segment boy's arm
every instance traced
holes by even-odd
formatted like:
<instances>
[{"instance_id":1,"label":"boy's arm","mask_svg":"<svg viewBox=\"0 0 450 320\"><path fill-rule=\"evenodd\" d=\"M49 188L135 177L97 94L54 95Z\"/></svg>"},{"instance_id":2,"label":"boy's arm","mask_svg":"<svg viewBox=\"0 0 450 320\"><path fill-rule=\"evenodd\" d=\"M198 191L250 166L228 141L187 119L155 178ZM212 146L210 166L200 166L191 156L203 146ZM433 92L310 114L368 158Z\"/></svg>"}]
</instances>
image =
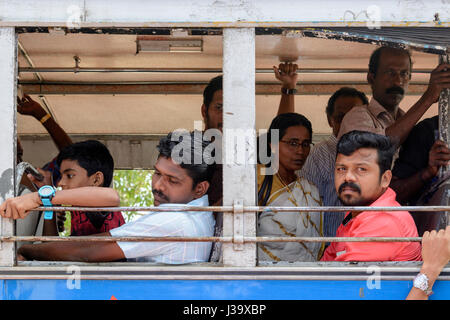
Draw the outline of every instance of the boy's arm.
<instances>
[{"instance_id":1,"label":"boy's arm","mask_svg":"<svg viewBox=\"0 0 450 320\"><path fill-rule=\"evenodd\" d=\"M18 254L28 260L55 261L69 261L92 262L104 262L115 261L126 258L123 252L116 242L50 242L31 245L24 245L18 250ZM110 236L109 232L100 234L92 235L93 236Z\"/></svg>"},{"instance_id":2,"label":"boy's arm","mask_svg":"<svg viewBox=\"0 0 450 320\"><path fill-rule=\"evenodd\" d=\"M57 214L53 214L53 218L49 220L48 219L44 219L43 234L43 236L57 236L59 235L56 222L56 218Z\"/></svg>"},{"instance_id":3,"label":"boy's arm","mask_svg":"<svg viewBox=\"0 0 450 320\"><path fill-rule=\"evenodd\" d=\"M20 114L25 115L29 115L33 116L36 120L40 121L50 135L59 150L60 150L67 146L72 144L72 140L66 133L47 112L42 107L39 103L35 101L28 95L24 94L24 98L20 99L17 99L17 109Z\"/></svg>"},{"instance_id":4,"label":"boy's arm","mask_svg":"<svg viewBox=\"0 0 450 320\"><path fill-rule=\"evenodd\" d=\"M111 188L103 187L83 187L79 188L66 190L60 190L56 191L55 195L52 199L52 204L62 204L75 206L98 207L112 207L119 206L120 200L117 191ZM0 205L0 215L5 218L22 219L26 217L30 211L42 205L41 200L37 192L36 192L17 197L8 199Z\"/></svg>"}]
</instances>

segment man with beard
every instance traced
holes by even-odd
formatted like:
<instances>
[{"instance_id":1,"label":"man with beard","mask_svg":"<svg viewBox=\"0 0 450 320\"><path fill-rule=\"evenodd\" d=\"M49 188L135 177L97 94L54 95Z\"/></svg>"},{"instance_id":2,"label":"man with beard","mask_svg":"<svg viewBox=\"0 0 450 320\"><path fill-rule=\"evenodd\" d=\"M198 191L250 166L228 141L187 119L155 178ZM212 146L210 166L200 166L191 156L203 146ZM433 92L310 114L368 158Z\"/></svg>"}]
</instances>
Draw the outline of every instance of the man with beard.
<instances>
[{"instance_id":1,"label":"man with beard","mask_svg":"<svg viewBox=\"0 0 450 320\"><path fill-rule=\"evenodd\" d=\"M401 48L381 47L373 52L370 58L367 79L372 89L373 97L367 106L359 106L354 108L346 114L342 121L338 137L339 138L349 131L355 130L368 131L389 136L392 142L398 146L405 141L411 130L433 103L437 103L441 91L446 88L450 88L450 64L441 64L431 72L428 88L418 101L405 113L398 107L406 92L411 76L412 65L410 52Z\"/></svg>"},{"instance_id":2,"label":"man with beard","mask_svg":"<svg viewBox=\"0 0 450 320\"><path fill-rule=\"evenodd\" d=\"M18 252L18 260L29 259L27 260L104 262L126 259L169 264L180 264L207 261L211 248L211 242L184 242L176 241L170 242L136 241L122 242L117 240L107 242L53 242L22 246ZM199 140L194 133L183 135L173 139L172 132L166 137L162 138L158 146L159 154L152 179L152 185L155 205L161 207L180 206L208 206L207 194L212 173L212 166L202 153L208 144ZM136 220L106 232L93 236L120 237L208 237L213 235L215 221L211 212L192 211L182 212L150 212ZM55 204L62 203L78 206L118 206L120 201L116 191L110 188L98 187L83 187L69 190L58 190L50 201ZM8 199L0 206L0 215L7 218L23 218L30 211L42 205L41 199L37 193L31 193L20 197ZM194 163L171 158L173 153L178 156L189 159L198 159L199 153L203 161ZM183 155L175 150L182 150Z\"/></svg>"},{"instance_id":3,"label":"man with beard","mask_svg":"<svg viewBox=\"0 0 450 320\"><path fill-rule=\"evenodd\" d=\"M343 136L338 143L335 170L335 187L341 201L346 206L396 207L401 205L395 200L396 194L389 186L393 174L390 169L395 148L388 137L368 132L358 131L351 131ZM418 233L413 219L408 211L350 211L346 216L336 233L336 237L417 237ZM326 261L408 261L421 260L421 245L417 242L333 242L326 250L321 260Z\"/></svg>"}]
</instances>

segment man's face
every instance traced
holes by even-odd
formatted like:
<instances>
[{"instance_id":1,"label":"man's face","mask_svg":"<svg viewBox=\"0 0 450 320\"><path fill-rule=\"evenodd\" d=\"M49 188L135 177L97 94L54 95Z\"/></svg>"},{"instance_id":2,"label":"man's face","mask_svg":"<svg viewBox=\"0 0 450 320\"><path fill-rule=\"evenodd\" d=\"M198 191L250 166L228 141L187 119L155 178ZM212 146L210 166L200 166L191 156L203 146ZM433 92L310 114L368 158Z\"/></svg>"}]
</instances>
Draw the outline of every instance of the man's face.
<instances>
[{"instance_id":1,"label":"man's face","mask_svg":"<svg viewBox=\"0 0 450 320\"><path fill-rule=\"evenodd\" d=\"M407 90L411 74L411 68L409 58L407 54L403 52L392 50L385 50L381 52L378 68L376 75L369 73L367 77L368 81L372 88L373 96L379 103L389 111L394 110L402 100Z\"/></svg>"},{"instance_id":2,"label":"man's face","mask_svg":"<svg viewBox=\"0 0 450 320\"><path fill-rule=\"evenodd\" d=\"M333 135L337 137L338 133L339 133L340 127L342 120L346 113L350 110L355 106L364 104L362 100L358 97L352 96L340 96L335 100L334 107L334 111L331 117L327 115L329 125L333 130Z\"/></svg>"},{"instance_id":3,"label":"man's face","mask_svg":"<svg viewBox=\"0 0 450 320\"><path fill-rule=\"evenodd\" d=\"M155 170L152 177L152 190L154 197L154 203L156 207L163 203L176 203L185 204L198 197L196 194L193 184L193 179L188 175L187 171L177 164L170 158L166 158L160 155L155 165Z\"/></svg>"},{"instance_id":4,"label":"man's face","mask_svg":"<svg viewBox=\"0 0 450 320\"><path fill-rule=\"evenodd\" d=\"M208 108L203 104L202 107L202 114L205 124L205 129L218 129L222 132L223 122L223 90L218 90L213 93L213 98Z\"/></svg>"},{"instance_id":5,"label":"man's face","mask_svg":"<svg viewBox=\"0 0 450 320\"><path fill-rule=\"evenodd\" d=\"M388 187L392 176L390 170L386 171L380 178L380 169L377 162L378 156L377 150L372 148L362 148L357 150L349 156L338 153L335 168L335 187L339 198L346 206L364 206L369 205L379 198Z\"/></svg>"},{"instance_id":6,"label":"man's face","mask_svg":"<svg viewBox=\"0 0 450 320\"><path fill-rule=\"evenodd\" d=\"M102 186L103 182L103 174L99 172L95 173L90 176L88 176L87 170L81 167L76 160L71 160L67 159L62 161L60 169L61 173L61 178L58 183L58 186L65 190L83 187L92 186Z\"/></svg>"}]
</instances>

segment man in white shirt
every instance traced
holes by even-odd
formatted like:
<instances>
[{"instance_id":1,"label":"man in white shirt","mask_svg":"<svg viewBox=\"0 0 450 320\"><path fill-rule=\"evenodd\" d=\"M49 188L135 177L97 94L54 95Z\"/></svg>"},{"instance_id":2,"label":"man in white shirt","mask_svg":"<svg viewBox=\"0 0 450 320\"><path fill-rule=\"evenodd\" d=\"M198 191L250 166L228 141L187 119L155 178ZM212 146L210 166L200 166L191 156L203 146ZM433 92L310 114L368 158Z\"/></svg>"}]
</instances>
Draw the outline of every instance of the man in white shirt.
<instances>
[{"instance_id":1,"label":"man in white shirt","mask_svg":"<svg viewBox=\"0 0 450 320\"><path fill-rule=\"evenodd\" d=\"M214 167L202 152L209 143L202 140L202 135L190 134L183 135L181 141L171 133L166 137L162 138L157 148L160 152L152 179L152 189L156 206L208 206L208 198L207 194ZM155 242L151 241L135 242L126 242L112 241L110 242L53 242L22 246L18 252L18 259L99 262L115 261L126 259L172 264L177 264L207 261L211 251L211 242ZM197 211L179 212L151 212L132 222L97 236L125 237L129 236L154 237L208 237L213 235L215 222L211 212L201 212ZM67 204L77 206L118 206L120 202L116 191L110 188L94 187L85 187L74 189L57 191L51 200L52 204ZM7 218L24 218L29 211L43 205L38 193L31 193L24 196L9 199L0 206L0 215Z\"/></svg>"}]
</instances>

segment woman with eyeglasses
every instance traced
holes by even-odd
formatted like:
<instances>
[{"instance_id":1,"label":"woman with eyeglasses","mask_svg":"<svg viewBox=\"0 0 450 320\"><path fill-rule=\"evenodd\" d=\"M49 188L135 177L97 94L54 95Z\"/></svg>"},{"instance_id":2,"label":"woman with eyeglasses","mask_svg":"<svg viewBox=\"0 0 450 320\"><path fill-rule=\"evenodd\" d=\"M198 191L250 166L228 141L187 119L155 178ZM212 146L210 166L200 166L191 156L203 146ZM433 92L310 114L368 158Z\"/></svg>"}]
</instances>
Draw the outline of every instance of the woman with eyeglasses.
<instances>
[{"instance_id":1,"label":"woman with eyeglasses","mask_svg":"<svg viewBox=\"0 0 450 320\"><path fill-rule=\"evenodd\" d=\"M257 167L258 187L258 205L263 206L305 206L310 207L322 205L318 190L315 186L304 178L297 176L296 172L302 168L310 151L312 143L312 128L311 123L305 116L295 113L284 113L277 116L273 119L267 134L267 142L262 146L263 140L260 136L259 154L270 156L270 162L262 164L261 158ZM309 237L322 236L322 212L274 212L269 209L259 214L257 236L294 237ZM317 261L321 256L323 249L323 244L312 242L305 243L295 242L270 242L259 244L258 249L259 261ZM266 151L260 150L265 147Z\"/></svg>"}]
</instances>

